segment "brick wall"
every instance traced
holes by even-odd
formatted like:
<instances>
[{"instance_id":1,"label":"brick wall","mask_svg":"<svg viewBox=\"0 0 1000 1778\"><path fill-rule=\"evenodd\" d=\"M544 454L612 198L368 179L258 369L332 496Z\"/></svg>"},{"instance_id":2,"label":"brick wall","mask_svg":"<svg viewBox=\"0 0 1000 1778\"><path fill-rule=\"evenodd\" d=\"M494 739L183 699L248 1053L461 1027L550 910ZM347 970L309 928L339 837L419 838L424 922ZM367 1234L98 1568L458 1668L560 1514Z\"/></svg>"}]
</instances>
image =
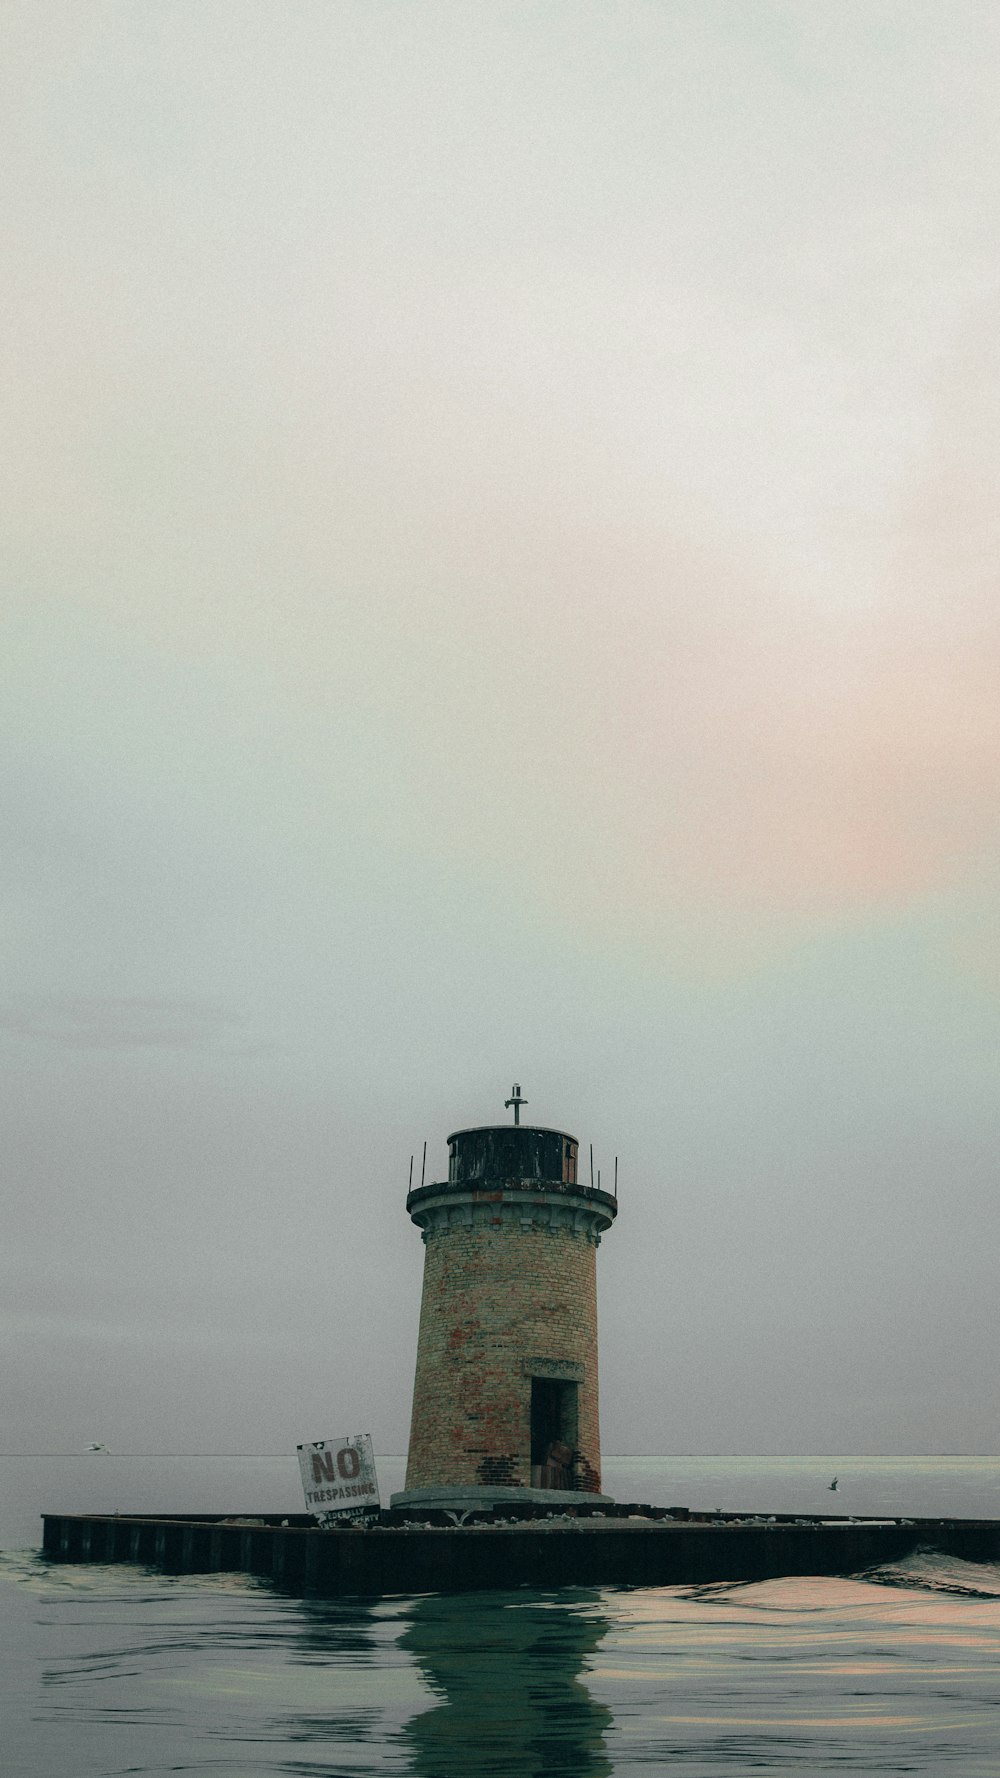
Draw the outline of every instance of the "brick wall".
<instances>
[{"instance_id":1,"label":"brick wall","mask_svg":"<svg viewBox=\"0 0 1000 1778\"><path fill-rule=\"evenodd\" d=\"M600 1490L595 1242L585 1229L557 1225L539 1227L482 1206L475 1219L434 1230L427 1240L406 1488L440 1485L530 1484L530 1364L538 1360L563 1361L578 1378L578 1440L580 1485L595 1492Z\"/></svg>"}]
</instances>

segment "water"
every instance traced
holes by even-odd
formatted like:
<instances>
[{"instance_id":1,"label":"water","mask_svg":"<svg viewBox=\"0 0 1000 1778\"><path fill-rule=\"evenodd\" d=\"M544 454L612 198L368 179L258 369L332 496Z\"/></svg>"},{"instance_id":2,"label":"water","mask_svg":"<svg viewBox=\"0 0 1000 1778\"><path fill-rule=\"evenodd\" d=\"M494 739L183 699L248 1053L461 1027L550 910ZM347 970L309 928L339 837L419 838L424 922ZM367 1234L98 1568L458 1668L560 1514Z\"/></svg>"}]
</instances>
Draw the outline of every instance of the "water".
<instances>
[{"instance_id":1,"label":"water","mask_svg":"<svg viewBox=\"0 0 1000 1778\"><path fill-rule=\"evenodd\" d=\"M929 1550L869 1575L690 1588L577 1590L388 1599L376 1602L288 1600L248 1576L162 1577L137 1568L49 1566L34 1551L38 1511L157 1506L163 1510L298 1510L293 1460L97 1458L4 1460L0 1466L0 1654L4 1778L112 1778L168 1774L353 1778L400 1772L418 1778L624 1778L631 1774L741 1775L910 1773L995 1778L1000 1770L1000 1566L963 1564ZM610 1492L665 1504L759 1508L1000 1517L996 1459L823 1459L618 1459L605 1467ZM383 1482L395 1486L399 1469L382 1460ZM825 1491L834 1471L842 1478L836 1498Z\"/></svg>"}]
</instances>

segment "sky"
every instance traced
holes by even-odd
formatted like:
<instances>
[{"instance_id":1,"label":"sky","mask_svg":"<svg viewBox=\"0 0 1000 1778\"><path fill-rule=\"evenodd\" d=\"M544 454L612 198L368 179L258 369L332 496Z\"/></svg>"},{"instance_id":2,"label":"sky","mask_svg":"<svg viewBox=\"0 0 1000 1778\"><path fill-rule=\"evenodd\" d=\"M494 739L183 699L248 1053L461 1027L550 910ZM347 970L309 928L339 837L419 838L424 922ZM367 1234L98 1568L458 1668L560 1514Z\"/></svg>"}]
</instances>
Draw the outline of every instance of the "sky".
<instances>
[{"instance_id":1,"label":"sky","mask_svg":"<svg viewBox=\"0 0 1000 1778\"><path fill-rule=\"evenodd\" d=\"M620 1453L996 1451L1000 774L1000 109L1000 11L991 0L491 0L5 1L0 11L4 422L0 647L0 1092L5 1184L0 1445L8 1451L274 1451L366 1427L384 1453L406 1448L423 1251L403 1205L411 1152L440 1179L451 1130L498 1120L516 1078L535 1120L591 1142L606 1181L618 1156L621 1215L598 1252L604 1449Z\"/></svg>"}]
</instances>

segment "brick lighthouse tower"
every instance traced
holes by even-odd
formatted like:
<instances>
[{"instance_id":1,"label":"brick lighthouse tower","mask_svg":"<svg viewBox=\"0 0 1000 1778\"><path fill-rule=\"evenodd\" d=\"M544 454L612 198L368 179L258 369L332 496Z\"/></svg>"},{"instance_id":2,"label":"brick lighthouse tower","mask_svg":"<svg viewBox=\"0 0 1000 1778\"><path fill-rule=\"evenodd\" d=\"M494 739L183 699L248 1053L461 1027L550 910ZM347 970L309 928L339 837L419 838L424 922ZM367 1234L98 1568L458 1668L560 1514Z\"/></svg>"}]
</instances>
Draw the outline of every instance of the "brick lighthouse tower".
<instances>
[{"instance_id":1,"label":"brick lighthouse tower","mask_svg":"<svg viewBox=\"0 0 1000 1778\"><path fill-rule=\"evenodd\" d=\"M516 1084L506 1105L514 1110L514 1124L467 1129L449 1135L449 1179L410 1190L406 1209L427 1244L405 1491L392 1496L393 1506L468 1508L534 1502L553 1506L605 1498L600 1494L596 1292L596 1248L617 1214L617 1197L578 1180L578 1141L564 1132L520 1124L521 1092Z\"/></svg>"}]
</instances>

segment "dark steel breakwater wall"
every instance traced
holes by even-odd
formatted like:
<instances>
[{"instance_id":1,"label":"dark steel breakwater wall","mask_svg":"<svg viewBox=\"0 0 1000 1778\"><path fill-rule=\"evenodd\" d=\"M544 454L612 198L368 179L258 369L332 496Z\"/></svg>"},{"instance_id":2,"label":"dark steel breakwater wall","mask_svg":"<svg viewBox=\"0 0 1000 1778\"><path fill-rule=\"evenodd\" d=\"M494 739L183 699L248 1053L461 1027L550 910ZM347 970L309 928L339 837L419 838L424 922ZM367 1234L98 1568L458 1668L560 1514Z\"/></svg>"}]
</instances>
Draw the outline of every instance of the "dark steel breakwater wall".
<instances>
[{"instance_id":1,"label":"dark steel breakwater wall","mask_svg":"<svg viewBox=\"0 0 1000 1778\"><path fill-rule=\"evenodd\" d=\"M133 1562L175 1573L243 1572L268 1578L291 1591L333 1596L579 1586L657 1586L757 1580L793 1575L849 1574L900 1560L925 1545L973 1562L1000 1560L1000 1522L922 1520L887 1522L621 1522L433 1527L413 1526L319 1529L305 1521L242 1523L206 1517L150 1517L45 1514L43 1552L53 1560L92 1563Z\"/></svg>"}]
</instances>

